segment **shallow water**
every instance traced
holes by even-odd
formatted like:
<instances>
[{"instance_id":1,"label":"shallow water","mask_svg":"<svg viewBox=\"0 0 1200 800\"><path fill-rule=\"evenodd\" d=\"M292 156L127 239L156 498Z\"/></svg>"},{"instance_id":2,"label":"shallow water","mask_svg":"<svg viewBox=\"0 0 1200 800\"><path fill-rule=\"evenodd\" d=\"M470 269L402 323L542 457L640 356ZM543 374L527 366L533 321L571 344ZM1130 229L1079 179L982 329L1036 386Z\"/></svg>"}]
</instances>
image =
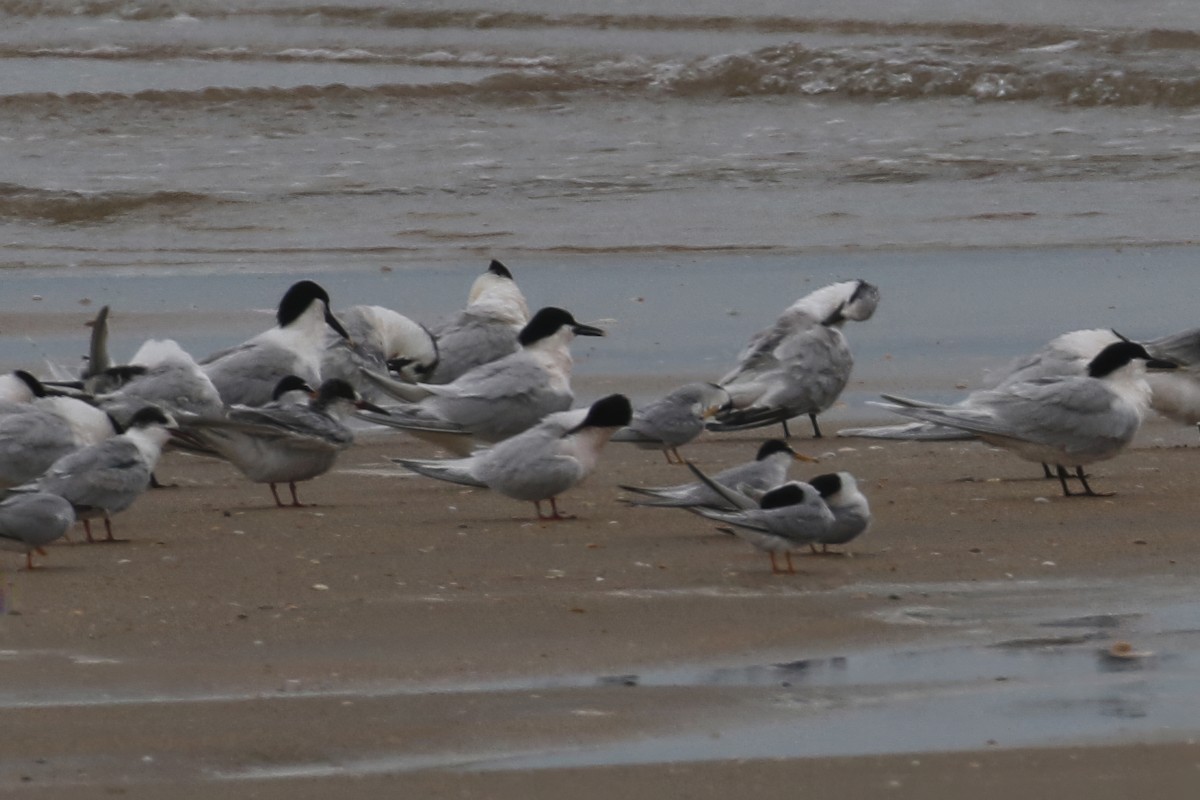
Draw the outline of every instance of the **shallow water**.
<instances>
[{"instance_id":1,"label":"shallow water","mask_svg":"<svg viewBox=\"0 0 1200 800\"><path fill-rule=\"evenodd\" d=\"M1194 238L1200 89L1193 67L1200 40L1194 8L1172 0L1136 4L1063 0L998 4L941 0L794 4L757 0L731 12L723 3L617 5L589 0L414 4L268 1L229 6L204 0L25 3L0 1L0 109L0 266L124 265L203 266L340 265L369 253L392 264L462 263L489 254L520 259L535 253L790 252L812 248L1180 243Z\"/></svg>"},{"instance_id":2,"label":"shallow water","mask_svg":"<svg viewBox=\"0 0 1200 800\"><path fill-rule=\"evenodd\" d=\"M181 778L242 781L396 773L418 769L504 770L689 761L954 751L990 747L1046 746L1124 741L1182 741L1199 736L1200 612L1187 581L1155 581L1003 581L987 583L849 586L837 591L893 598L877 616L898 625L921 625L927 635L911 646L826 652L802 649L710 664L683 664L629 673L540 675L462 682L401 683L344 679L327 686L292 680L274 688L196 686L170 689L141 682L136 662L116 664L82 653L0 651L0 661L31 661L47 667L33 688L8 684L0 694L0 708L93 713L112 708L175 708L184 714L219 705L226 714L264 713L276 703L274 717L327 700L387 704L401 715L406 703L433 700L477 714L517 704L548 720L622 718L632 697L661 709L661 719L648 729L618 725L607 733L580 737L581 727L551 745L532 730L485 733L460 746L363 746L315 761L296 760L249 766L242 757L177 746L133 770L123 756L96 753L75 760L92 781L112 772L129 781ZM83 672L100 669L129 677L103 692L85 690ZM686 710L693 704L703 705L715 690L725 699L717 708L697 717ZM1107 654L1117 641L1128 641L1140 656L1116 659ZM64 760L53 759L60 776Z\"/></svg>"}]
</instances>

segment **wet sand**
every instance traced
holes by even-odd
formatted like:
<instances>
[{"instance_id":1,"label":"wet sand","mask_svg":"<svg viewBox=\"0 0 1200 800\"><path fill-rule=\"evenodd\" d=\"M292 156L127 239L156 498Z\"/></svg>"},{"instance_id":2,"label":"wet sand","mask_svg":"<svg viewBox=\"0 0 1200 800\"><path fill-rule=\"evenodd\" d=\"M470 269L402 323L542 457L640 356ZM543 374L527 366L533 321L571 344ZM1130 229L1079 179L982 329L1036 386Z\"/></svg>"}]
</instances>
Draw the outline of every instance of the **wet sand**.
<instances>
[{"instance_id":1,"label":"wet sand","mask_svg":"<svg viewBox=\"0 0 1200 800\"><path fill-rule=\"evenodd\" d=\"M662 485L687 479L657 453L612 444L590 481L562 498L573 522L535 523L530 504L404 474L388 456L436 456L435 449L399 433L365 431L332 473L300 487L308 508L275 509L267 487L246 483L228 464L167 453L158 474L175 487L149 492L115 522L122 544L55 544L33 574L18 569L20 556L0 553L8 614L0 617L0 716L10 734L0 764L0 786L43 797L146 796L344 797L403 796L523 798L568 793L585 798L689 796L839 796L872 793L929 798L1056 792L1065 797L1126 797L1146 786L1166 798L1195 777L1200 663L1192 591L1199 568L1196 431L1153 419L1127 454L1091 468L1093 486L1113 498L1067 498L1032 465L976 443L905 443L829 437L813 442L801 421L795 444L823 461L793 474L846 469L856 474L875 511L875 526L840 557L797 556L798 575L772 576L766 556L686 512L626 507L617 484ZM1104 294L1122 293L1121 315L1148 320L1135 284L1117 274L1096 283L1069 320L1032 307L1025 325L1003 306L950 308L936 302L937 280L959 261L951 252L885 282L886 258L835 260L821 269L866 275L888 286L878 319L847 332L859 362L843 401L822 418L825 431L888 419L863 402L883 390L950 398L994 367L1104 308ZM581 319L615 316L611 338L576 348L579 402L620 390L640 401L724 363L759 322L747 309L778 309L780 285L795 293L794 264L771 261L735 305L711 292L727 266L719 259L690 265L688 282L669 267L605 282L581 296L565 270L525 268L532 305L579 294ZM101 302L115 302L113 355L126 357L146 336L175 334L193 352L205 352L261 330L267 307L283 277L106 277L21 273L0 322L5 367L39 368L33 352L70 365L83 350L84 322ZM704 437L685 453L713 471L748 458L769 432ZM451 308L476 269L406 274ZM379 272L325 280L343 305L377 298ZM1121 638L1155 655L1115 667L1100 654ZM1187 310L1172 306L1157 317L1154 334L1186 327ZM1057 253L1054 262L1082 271L1086 254ZM1175 251L1148 250L1149 259L1180 261ZM1010 269L1021 255L991 255Z\"/></svg>"},{"instance_id":2,"label":"wet sand","mask_svg":"<svg viewBox=\"0 0 1200 800\"><path fill-rule=\"evenodd\" d=\"M245 483L227 464L168 453L158 474L176 487L152 491L115 522L121 545L55 545L36 572L14 571L19 559L6 556L12 614L0 618L6 681L0 696L8 736L0 783L59 796L94 796L99 789L150 797L170 783L173 796L363 797L401 790L410 796L527 797L569 791L578 796L724 796L738 787L759 796L786 795L802 784L818 796L891 787L902 796L953 797L966 786L986 797L1053 786L1065 796L1118 797L1141 785L1168 788L1173 777L1195 776L1200 750L1188 744L1196 729L1130 730L1120 714L1087 723L1076 740L1057 734L1031 748L998 716L964 726L953 747L911 748L960 751L901 756L905 732L956 724L909 713L887 690L899 744L849 758L798 741L793 755L758 760L718 744L749 724L817 725L844 706L806 705L823 693L798 678L720 679L721 670L810 660L829 664L861 652L928 653L952 645L994 645L1027 635L1021 614L1083 614L1138 600L1120 586L1187 585L1200 571L1200 545L1195 536L1195 448L1172 426L1154 421L1133 450L1091 470L1094 486L1115 498L1060 498L1057 483L1035 479L1037 467L975 443L914 444L835 439L796 442L830 469L856 473L876 510L875 526L840 557L798 556L796 576L771 575L767 557L685 512L626 507L615 483L661 484L683 479L655 453L612 444L595 476L562 499L577 521L533 523L529 504L402 474L386 457L435 452L399 433L366 434L330 474L300 487L308 508L274 508L267 487ZM582 754L643 740L653 762L653 742L684 733L717 742L715 755L645 765L626 754L608 766L572 767ZM752 454L761 436L706 436L686 453L714 470ZM1119 626L1091 638L1034 641L1033 652L1093 653L1123 635ZM699 665L718 678L676 681L653 672ZM974 684L946 676L955 693Z\"/></svg>"}]
</instances>

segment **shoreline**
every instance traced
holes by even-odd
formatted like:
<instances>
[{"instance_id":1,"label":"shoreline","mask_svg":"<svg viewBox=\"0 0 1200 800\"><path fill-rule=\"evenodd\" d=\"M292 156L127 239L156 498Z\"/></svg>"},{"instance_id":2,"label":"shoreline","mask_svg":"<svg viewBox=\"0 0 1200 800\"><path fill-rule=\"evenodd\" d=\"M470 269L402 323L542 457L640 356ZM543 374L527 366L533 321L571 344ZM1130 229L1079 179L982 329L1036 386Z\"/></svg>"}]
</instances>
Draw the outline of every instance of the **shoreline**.
<instances>
[{"instance_id":1,"label":"shoreline","mask_svg":"<svg viewBox=\"0 0 1200 800\"><path fill-rule=\"evenodd\" d=\"M900 791L965 786L981 774L1006 791L1037 790L1044 777L1030 765L1071 773L1080 798L1191 773L1195 735L1187 674L1200 655L1180 620L1190 618L1185 590L1200 572L1195 430L1150 417L1130 451L1091 468L1093 486L1115 498L1061 498L1057 481L1041 482L1037 467L976 442L915 443L833 437L838 428L897 421L863 404L882 390L949 397L1072 319L1060 315L1025 328L1004 309L953 308L947 329L927 330L938 304L909 308L954 267L943 262L917 285L885 287L879 318L847 331L858 362L848 393L821 419L828 438L813 441L800 420L792 445L822 460L792 475L847 469L857 476L876 514L873 527L840 558L798 557L796 576L771 576L766 556L683 511L628 508L616 484L661 485L687 480L656 452L612 444L592 477L562 500L580 520L539 526L525 503L401 473L388 456L439 456L432 447L399 433L364 431L333 472L299 487L304 509L275 509L266 486L246 483L229 465L171 452L158 472L178 488L150 491L113 522L124 545L55 544L32 574L10 553L1 564L17 614L0 616L7 679L0 705L19 735L0 764L0 786L82 798L111 785L133 794L224 791L254 797L369 796L395 786L514 799L573 787L584 798L622 791L649 798L670 779L697 797L723 797L744 780L776 793L802 779L823 797L860 785ZM576 349L577 401L621 390L640 402L703 371L717 371L760 321L753 307L774 315L780 286L805 287L786 264L772 263L729 315L701 310L733 307L698 288L680 314L661 314L678 278L667 269L631 304L626 286L586 300L585 313L612 318L610 338ZM167 326L194 352L262 329L265 313L210 308L223 284L164 281L115 308L113 352L118 357ZM86 351L86 326L105 297L90 292L88 307L65 289L40 311L0 311L0 338L15 343L14 324L64 364ZM705 436L683 453L714 470L748 458L772 430ZM1122 637L1161 656L1132 674L1098 670L1096 653ZM530 268L527 293L549 296L565 291L570 271ZM451 308L477 271L472 267L428 278ZM893 755L863 752L858 730L913 734L917 757L892 740L874 745ZM1128 279L1111 276L1072 313L1082 316ZM279 276L245 283L267 306ZM779 664L812 663L811 676L773 674ZM1122 294L1121 314L1141 315L1148 301ZM1187 313L1173 309L1153 319L1176 330ZM987 726L1008 717L1029 722L996 735ZM721 277L720 263L702 268L705 285ZM629 760L664 747L654 766ZM166 292L183 284L204 289L199 296ZM827 748L803 744L838 729ZM339 282L340 297L362 289ZM103 287L120 295L128 281Z\"/></svg>"},{"instance_id":2,"label":"shoreline","mask_svg":"<svg viewBox=\"0 0 1200 800\"><path fill-rule=\"evenodd\" d=\"M1156 714L1139 723L1086 710L1133 678L1153 697L1169 698L1180 667L1200 658L1185 631L1155 628L1151 615L1200 572L1200 545L1194 538L1194 446L1154 443L1176 433L1156 420L1133 450L1092 469L1096 488L1119 493L1110 499L1060 498L1057 483L1033 480L1033 466L976 443L917 444L795 437L796 445L823 458L815 470L850 469L874 505L875 524L842 558L798 557L796 576L771 576L765 555L679 510L631 508L619 503L615 482L662 483L680 474L656 453L610 444L595 475L562 499L579 521L533 524L526 504L393 471L388 455L436 453L401 434L365 434L334 472L299 487L310 509L273 508L267 487L247 483L227 464L167 453L159 473L178 488L151 491L113 523L126 545L55 544L34 574L7 568L20 614L0 617L9 674L0 704L23 735L0 765L0 785L16 786L21 775L64 792L84 773L80 797L113 780L149 787L215 781L247 796L286 796L311 775L353 796L369 796L373 781L468 787L500 768L514 796L572 775L571 753L612 754L600 774L643 777L658 770L738 776L761 743L752 733L782 724L800 738L777 770L805 774L829 759L802 757L804 736L842 719L854 731L856 696L873 697L874 728L921 740L923 711L968 693L995 703L997 686L1020 708L1024 689L1058 698L1080 719L1079 736L1128 754L1132 773ZM1123 635L1170 658L1135 674L1106 676L1080 699L1077 669ZM947 765L971 751L1021 745L1026 735L984 735L998 717L984 713L943 718L963 747L923 749ZM657 767L628 764L621 747L683 746L671 731L719 731L723 758L665 758ZM685 449L688 456L716 469L752 452L760 436L709 436ZM850 667L784 676L789 688L761 672L772 664L839 660ZM890 687L888 659L929 669L919 689L900 673ZM950 666L980 654L995 670L969 679ZM1186 758L1194 731L1176 730L1160 748ZM1083 629L1045 625L1098 615L1114 621ZM861 755L835 761L902 764L901 756ZM1047 673L1036 680L1012 671L1030 658ZM65 730L111 732L87 747ZM326 733L317 741L306 734L308 719L321 719ZM1033 755L1071 742L1035 738ZM505 754L547 753L538 767ZM1013 651L997 644L1039 638Z\"/></svg>"}]
</instances>

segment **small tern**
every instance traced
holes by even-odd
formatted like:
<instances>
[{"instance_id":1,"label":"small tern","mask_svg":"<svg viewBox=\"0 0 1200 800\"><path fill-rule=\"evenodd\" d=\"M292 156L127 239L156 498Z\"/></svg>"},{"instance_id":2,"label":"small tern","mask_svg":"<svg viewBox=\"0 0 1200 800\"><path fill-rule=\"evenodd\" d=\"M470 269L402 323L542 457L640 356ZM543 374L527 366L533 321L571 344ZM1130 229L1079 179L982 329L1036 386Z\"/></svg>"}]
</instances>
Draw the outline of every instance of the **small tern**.
<instances>
[{"instance_id":1,"label":"small tern","mask_svg":"<svg viewBox=\"0 0 1200 800\"><path fill-rule=\"evenodd\" d=\"M13 493L48 492L65 498L74 508L76 517L83 521L88 541L94 541L90 529L89 518L103 516L107 535L106 541L117 541L113 538L110 516L126 509L149 487L153 471L170 434L168 428L174 425L174 420L159 409L151 406L137 411L124 432L70 453L56 460L43 475L34 481L12 489Z\"/></svg>"},{"instance_id":2,"label":"small tern","mask_svg":"<svg viewBox=\"0 0 1200 800\"><path fill-rule=\"evenodd\" d=\"M766 491L785 482L789 468L796 461L818 462L816 459L797 452L783 440L771 439L761 445L754 460L731 467L713 475L712 480L726 487L741 487L753 491ZM632 505L658 507L676 507L705 506L716 509L735 510L738 506L732 504L702 481L664 487L639 487L620 484L621 489L645 496L625 501Z\"/></svg>"},{"instance_id":3,"label":"small tern","mask_svg":"<svg viewBox=\"0 0 1200 800\"><path fill-rule=\"evenodd\" d=\"M222 418L182 417L176 438L183 449L217 456L228 461L253 482L269 484L276 506L283 507L275 484L287 482L294 507L303 507L297 496L296 483L313 479L331 470L340 454L353 443L353 434L340 420L353 409L363 409L383 414L383 410L362 399L350 384L338 378L326 380L308 402L297 402L308 387L297 376L290 376L278 382L273 402L260 407L232 407Z\"/></svg>"},{"instance_id":4,"label":"small tern","mask_svg":"<svg viewBox=\"0 0 1200 800\"><path fill-rule=\"evenodd\" d=\"M707 426L714 431L746 430L777 423L782 424L785 438L789 436L787 421L795 416L808 415L816 438L821 436L817 415L832 406L848 383L853 363L848 343L841 329L846 321L864 321L872 316L879 301L878 288L862 279L832 284L801 298L781 314L772 326L755 335L740 356L738 365L718 382L730 392L733 409L720 414Z\"/></svg>"},{"instance_id":5,"label":"small tern","mask_svg":"<svg viewBox=\"0 0 1200 800\"><path fill-rule=\"evenodd\" d=\"M58 495L46 492L34 492L13 494L0 501L0 549L22 552L26 555L26 569L34 570L32 556L34 551L45 556L44 547L64 535L75 521L75 514L71 503Z\"/></svg>"},{"instance_id":6,"label":"small tern","mask_svg":"<svg viewBox=\"0 0 1200 800\"><path fill-rule=\"evenodd\" d=\"M447 460L392 459L414 472L448 482L491 489L511 498L534 503L538 521L569 519L557 507L556 497L579 483L593 471L603 447L615 432L631 420L632 408L628 398L618 393L599 399L588 408L550 414L536 426L466 458ZM543 515L541 503L549 500L550 514Z\"/></svg>"},{"instance_id":7,"label":"small tern","mask_svg":"<svg viewBox=\"0 0 1200 800\"><path fill-rule=\"evenodd\" d=\"M798 481L790 481L765 492L757 502L738 491L729 489L711 479L689 461L689 467L700 481L738 507L735 511L719 510L701 506L688 509L706 518L733 526L733 532L770 556L773 575L784 571L778 567L776 555L782 553L785 557L788 574L796 573L791 558L792 551L802 546L816 543L831 530L837 520L814 486Z\"/></svg>"},{"instance_id":8,"label":"small tern","mask_svg":"<svg viewBox=\"0 0 1200 800\"><path fill-rule=\"evenodd\" d=\"M664 396L636 410L629 425L616 433L611 441L632 443L644 449L661 449L669 463L684 463L676 448L692 441L704 431L706 421L722 410L730 408L729 394L724 388L716 384L699 382L686 384L673 390Z\"/></svg>"}]
</instances>

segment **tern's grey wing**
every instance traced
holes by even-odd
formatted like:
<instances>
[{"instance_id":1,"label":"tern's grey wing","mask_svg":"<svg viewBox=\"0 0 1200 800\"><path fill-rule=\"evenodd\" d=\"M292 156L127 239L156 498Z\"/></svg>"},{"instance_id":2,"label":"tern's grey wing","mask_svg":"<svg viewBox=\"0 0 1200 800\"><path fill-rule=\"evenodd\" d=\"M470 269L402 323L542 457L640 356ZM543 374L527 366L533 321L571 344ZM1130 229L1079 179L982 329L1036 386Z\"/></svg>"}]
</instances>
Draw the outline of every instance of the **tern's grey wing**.
<instances>
[{"instance_id":1,"label":"tern's grey wing","mask_svg":"<svg viewBox=\"0 0 1200 800\"><path fill-rule=\"evenodd\" d=\"M58 459L76 449L78 444L69 424L59 416L48 411L27 407L23 412L0 416L0 486L11 486L23 483L40 475Z\"/></svg>"},{"instance_id":2,"label":"tern's grey wing","mask_svg":"<svg viewBox=\"0 0 1200 800\"><path fill-rule=\"evenodd\" d=\"M710 508L703 506L695 506L687 509L698 515L709 519L749 530L767 533L770 531L762 511L755 509L730 511Z\"/></svg>"},{"instance_id":3,"label":"tern's grey wing","mask_svg":"<svg viewBox=\"0 0 1200 800\"><path fill-rule=\"evenodd\" d=\"M10 549L27 550L46 545L62 536L76 520L71 503L58 495L44 492L30 492L11 495L0 502L0 540L10 543Z\"/></svg>"},{"instance_id":4,"label":"tern's grey wing","mask_svg":"<svg viewBox=\"0 0 1200 800\"><path fill-rule=\"evenodd\" d=\"M216 388L223 402L227 405L261 406L271 401L274 389L280 380L289 375L296 375L316 386L319 378L291 350L270 342L252 341L210 357L201 362L201 367Z\"/></svg>"},{"instance_id":5,"label":"tern's grey wing","mask_svg":"<svg viewBox=\"0 0 1200 800\"><path fill-rule=\"evenodd\" d=\"M1107 449L1113 443L1127 442L1135 433L1141 418L1135 409L1114 405L1115 395L1100 382L1090 378L1062 378L1028 382L989 392L979 392L977 402L971 407L919 408L897 408L897 413L927 421L954 426L981 435L1018 440L1062 449L1082 456L1095 449Z\"/></svg>"},{"instance_id":6,"label":"tern's grey wing","mask_svg":"<svg viewBox=\"0 0 1200 800\"><path fill-rule=\"evenodd\" d=\"M60 459L37 482L38 489L62 496L77 507L101 508L113 512L124 510L150 484L151 470L136 446L126 439L116 437L75 452Z\"/></svg>"},{"instance_id":7,"label":"tern's grey wing","mask_svg":"<svg viewBox=\"0 0 1200 800\"><path fill-rule=\"evenodd\" d=\"M550 387L545 371L532 359L512 357L479 367L448 386L454 393L436 394L422 403L438 416L471 431L484 439L496 441L512 436L531 427L548 414L569 409L573 399L573 393Z\"/></svg>"},{"instance_id":8,"label":"tern's grey wing","mask_svg":"<svg viewBox=\"0 0 1200 800\"><path fill-rule=\"evenodd\" d=\"M430 459L391 459L395 462L421 475L448 482L475 487L486 488L487 484L474 475L474 469L477 463L474 457L467 458L434 460Z\"/></svg>"},{"instance_id":9,"label":"tern's grey wing","mask_svg":"<svg viewBox=\"0 0 1200 800\"><path fill-rule=\"evenodd\" d=\"M806 314L785 312L769 327L755 334L747 346L739 356L737 366L718 382L723 385L730 384L752 379L757 375L775 368L780 364L780 358L777 348L789 337L800 331L819 325L819 321Z\"/></svg>"},{"instance_id":10,"label":"tern's grey wing","mask_svg":"<svg viewBox=\"0 0 1200 800\"><path fill-rule=\"evenodd\" d=\"M731 507L743 510L754 509L758 504L737 489L715 480L706 474L690 461L686 461L687 468L696 476L699 481L713 492L721 497L723 501Z\"/></svg>"},{"instance_id":11,"label":"tern's grey wing","mask_svg":"<svg viewBox=\"0 0 1200 800\"><path fill-rule=\"evenodd\" d=\"M675 401L668 397L645 406L635 413L628 428L649 440L661 442L669 446L678 446L690 442L702 433L704 428L704 420L695 413L694 404Z\"/></svg>"},{"instance_id":12,"label":"tern's grey wing","mask_svg":"<svg viewBox=\"0 0 1200 800\"><path fill-rule=\"evenodd\" d=\"M240 408L231 410L223 422L215 423L238 427L243 426L256 431L261 435L285 436L290 439L303 438L314 439L341 447L349 446L353 441L353 433L342 422L329 415L304 405L294 406L268 406L259 408Z\"/></svg>"},{"instance_id":13,"label":"tern's grey wing","mask_svg":"<svg viewBox=\"0 0 1200 800\"><path fill-rule=\"evenodd\" d=\"M495 361L516 352L519 348L517 337L520 329L510 323L465 309L432 330L436 340L439 359L438 364L427 380L428 383L441 384L452 382L476 367Z\"/></svg>"},{"instance_id":14,"label":"tern's grey wing","mask_svg":"<svg viewBox=\"0 0 1200 800\"><path fill-rule=\"evenodd\" d=\"M113 398L133 398L171 410L199 414L217 414L223 407L222 399L213 382L202 372L182 364L165 364L153 368L132 380L114 394Z\"/></svg>"}]
</instances>

